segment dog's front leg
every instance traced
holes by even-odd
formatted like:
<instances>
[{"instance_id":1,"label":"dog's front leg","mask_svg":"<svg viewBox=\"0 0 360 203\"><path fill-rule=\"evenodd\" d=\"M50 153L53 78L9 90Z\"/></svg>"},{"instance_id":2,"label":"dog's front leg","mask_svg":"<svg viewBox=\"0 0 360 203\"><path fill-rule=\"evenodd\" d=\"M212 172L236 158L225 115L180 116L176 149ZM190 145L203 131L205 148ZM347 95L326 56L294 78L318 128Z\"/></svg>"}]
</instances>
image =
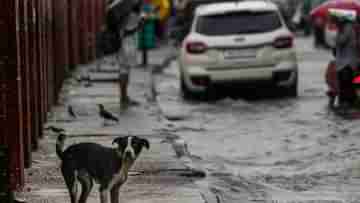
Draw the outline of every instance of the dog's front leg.
<instances>
[{"instance_id":1,"label":"dog's front leg","mask_svg":"<svg viewBox=\"0 0 360 203\"><path fill-rule=\"evenodd\" d=\"M119 191L121 184L116 184L118 185L114 185L110 192L111 199L111 203L119 203Z\"/></svg>"},{"instance_id":2,"label":"dog's front leg","mask_svg":"<svg viewBox=\"0 0 360 203\"><path fill-rule=\"evenodd\" d=\"M100 203L108 203L108 199L109 193L108 189L104 189L100 188Z\"/></svg>"}]
</instances>

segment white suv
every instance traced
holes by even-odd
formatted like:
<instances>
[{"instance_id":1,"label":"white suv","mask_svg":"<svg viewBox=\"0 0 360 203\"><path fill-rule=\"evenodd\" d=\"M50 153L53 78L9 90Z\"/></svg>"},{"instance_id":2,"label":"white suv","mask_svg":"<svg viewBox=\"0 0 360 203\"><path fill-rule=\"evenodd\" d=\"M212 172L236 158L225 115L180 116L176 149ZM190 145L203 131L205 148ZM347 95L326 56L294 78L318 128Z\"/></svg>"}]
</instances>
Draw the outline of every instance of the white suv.
<instances>
[{"instance_id":1,"label":"white suv","mask_svg":"<svg viewBox=\"0 0 360 203\"><path fill-rule=\"evenodd\" d=\"M289 96L297 97L298 70L296 54L293 42L294 37L285 24L285 22L277 6L270 1L250 0L234 2L217 3L200 6L196 9L190 33L186 37L182 43L179 63L181 78L181 88L184 97L193 96L194 94L203 93L207 91L211 85L232 82L241 82L238 84L257 83L273 84L282 89Z\"/></svg>"}]
</instances>

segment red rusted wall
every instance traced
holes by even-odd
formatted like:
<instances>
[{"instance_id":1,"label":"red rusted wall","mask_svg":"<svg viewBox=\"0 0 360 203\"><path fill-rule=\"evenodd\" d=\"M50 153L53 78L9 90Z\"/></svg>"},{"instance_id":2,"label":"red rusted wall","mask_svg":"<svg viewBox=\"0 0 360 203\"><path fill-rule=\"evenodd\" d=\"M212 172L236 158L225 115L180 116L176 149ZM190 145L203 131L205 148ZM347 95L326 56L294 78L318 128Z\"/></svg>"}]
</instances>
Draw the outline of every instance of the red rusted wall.
<instances>
[{"instance_id":1,"label":"red rusted wall","mask_svg":"<svg viewBox=\"0 0 360 203\"><path fill-rule=\"evenodd\" d=\"M39 89L37 81L38 81L38 73L37 75L38 70L37 49L37 39L36 24L37 18L35 6L36 6L35 1L37 0L28 0L29 4L28 9L28 16L29 22L28 20L29 40L29 62L30 76L29 74L30 82L30 96L31 124L31 128L32 126L31 133L32 131L31 138L32 136L31 143L32 150L36 150L38 147L38 138L40 134L41 129L40 128L39 109L39 103L40 99L39 94Z\"/></svg>"},{"instance_id":2,"label":"red rusted wall","mask_svg":"<svg viewBox=\"0 0 360 203\"><path fill-rule=\"evenodd\" d=\"M79 0L79 11L78 16L80 21L79 24L80 30L79 34L80 52L80 58L81 58L80 62L84 64L89 62L89 58L88 41L89 37L88 28L89 21L88 16L89 11L88 8L87 0Z\"/></svg>"},{"instance_id":3,"label":"red rusted wall","mask_svg":"<svg viewBox=\"0 0 360 203\"><path fill-rule=\"evenodd\" d=\"M68 0L68 6L69 10L68 15L68 21L69 29L68 27L69 33L69 59L71 68L74 69L79 62L80 60L79 38L79 32L80 28L79 27L78 8L79 4L78 1Z\"/></svg>"},{"instance_id":4,"label":"red rusted wall","mask_svg":"<svg viewBox=\"0 0 360 203\"><path fill-rule=\"evenodd\" d=\"M105 0L81 0L77 1L65 0L0 0L0 6L3 10L0 14L0 30L1 34L0 43L0 145L7 145L10 151L9 164L11 188L16 189L24 185L24 166L31 167L31 151L38 149L38 140L42 135L42 129L51 105L57 101L57 94L61 88L64 79L70 67L74 67L80 63L87 63L95 58L95 37L104 21L105 7Z\"/></svg>"},{"instance_id":5,"label":"red rusted wall","mask_svg":"<svg viewBox=\"0 0 360 203\"><path fill-rule=\"evenodd\" d=\"M47 15L47 24L48 44L49 63L48 80L48 87L49 109L51 105L55 103L56 99L56 91L54 91L55 87L55 78L54 71L55 73L54 56L54 43L53 24L53 1L51 0L47 0L47 9L46 7Z\"/></svg>"},{"instance_id":6,"label":"red rusted wall","mask_svg":"<svg viewBox=\"0 0 360 203\"><path fill-rule=\"evenodd\" d=\"M43 97L42 102L43 100L43 122L46 122L47 115L48 109L48 84L48 70L49 64L48 57L49 55L47 34L46 25L46 1L48 0L41 0L41 5L40 3L41 9L41 29L42 41L43 57L43 84L42 82Z\"/></svg>"},{"instance_id":7,"label":"red rusted wall","mask_svg":"<svg viewBox=\"0 0 360 203\"><path fill-rule=\"evenodd\" d=\"M88 57L89 61L90 61L94 60L95 56L95 42L96 24L97 24L96 17L96 10L95 12L96 6L96 1L98 0L90 0L87 2L89 5L88 14L89 18L88 29L89 34L88 43L89 53Z\"/></svg>"},{"instance_id":8,"label":"red rusted wall","mask_svg":"<svg viewBox=\"0 0 360 203\"><path fill-rule=\"evenodd\" d=\"M53 18L54 25L53 29L54 35L54 61L55 69L54 73L55 77L56 93L60 90L65 74L68 70L69 60L69 54L68 56L69 51L68 22L68 4L67 0L58 0L53 2Z\"/></svg>"},{"instance_id":9,"label":"red rusted wall","mask_svg":"<svg viewBox=\"0 0 360 203\"><path fill-rule=\"evenodd\" d=\"M2 34L0 46L0 63L1 79L0 84L1 88L2 108L2 122L0 131L1 135L0 143L1 142L9 147L9 160L10 180L11 188L14 189L24 183L24 167L23 146L22 105L21 98L22 94L21 89L21 56L19 43L20 39L19 8L19 0L6 1L2 0L0 3L0 8L4 9L0 13L0 31Z\"/></svg>"},{"instance_id":10,"label":"red rusted wall","mask_svg":"<svg viewBox=\"0 0 360 203\"><path fill-rule=\"evenodd\" d=\"M29 72L30 74L29 65L29 45L27 20L28 20L27 16L27 12L28 0L24 0L21 2L19 2L19 34L20 44L19 42L20 48L20 59L21 79L22 87L21 85L22 95L22 109L23 114L22 119L23 125L24 155L24 159L25 167L30 167L31 163L31 125L30 120L31 122L30 99L30 81Z\"/></svg>"},{"instance_id":11,"label":"red rusted wall","mask_svg":"<svg viewBox=\"0 0 360 203\"><path fill-rule=\"evenodd\" d=\"M36 45L36 51L37 65L34 69L36 76L37 89L38 97L39 99L37 104L38 106L38 116L39 122L36 124L40 125L38 126L39 130L39 136L42 137L42 129L41 131L43 121L44 117L44 104L43 106L44 100L44 91L42 87L42 85L44 82L44 52L43 48L42 29L42 21L41 4L41 0L35 0L34 3L35 3L36 19L36 25L35 23L36 30L36 34L35 36L37 44Z\"/></svg>"}]
</instances>

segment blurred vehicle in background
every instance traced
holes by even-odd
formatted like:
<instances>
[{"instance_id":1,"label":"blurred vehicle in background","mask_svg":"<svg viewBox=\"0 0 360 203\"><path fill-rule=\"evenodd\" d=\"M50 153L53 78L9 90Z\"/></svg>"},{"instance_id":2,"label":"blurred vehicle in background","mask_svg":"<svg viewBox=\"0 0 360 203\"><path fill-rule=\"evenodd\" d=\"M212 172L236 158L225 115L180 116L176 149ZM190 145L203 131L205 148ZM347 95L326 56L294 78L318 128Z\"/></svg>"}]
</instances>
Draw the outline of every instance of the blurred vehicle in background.
<instances>
[{"instance_id":1,"label":"blurred vehicle in background","mask_svg":"<svg viewBox=\"0 0 360 203\"><path fill-rule=\"evenodd\" d=\"M303 30L305 35L307 36L311 34L313 30L313 26L310 15L311 10L315 8L323 3L327 1L328 0L304 0L300 2L292 3L296 6L295 10L291 10L295 13L292 17L292 25L295 31L296 30Z\"/></svg>"},{"instance_id":2,"label":"blurred vehicle in background","mask_svg":"<svg viewBox=\"0 0 360 203\"><path fill-rule=\"evenodd\" d=\"M298 84L298 68L295 50L293 43L293 35L286 25L285 21L278 8L275 4L269 1L259 1L246 0L237 2L216 3L198 7L195 12L194 19L189 32L182 43L179 64L181 76L181 88L184 98L190 98L195 95L202 95L208 92L211 86L231 83L237 84L241 87L245 87L249 84L254 85L262 84L271 85L280 90L288 96L296 97Z\"/></svg>"},{"instance_id":3,"label":"blurred vehicle in background","mask_svg":"<svg viewBox=\"0 0 360 203\"><path fill-rule=\"evenodd\" d=\"M312 9L312 10L310 14L312 23L316 25L319 30L320 30L318 35L315 35L315 38L323 38L324 43L325 47L330 47L330 48L334 46L334 42L337 31L337 29L333 22L330 20L329 15L329 10L334 9L339 9L352 10L356 11L356 12L359 17L360 11L360 1L356 0L329 0L318 6ZM358 25L357 27L356 25L355 29L359 29Z\"/></svg>"}]
</instances>

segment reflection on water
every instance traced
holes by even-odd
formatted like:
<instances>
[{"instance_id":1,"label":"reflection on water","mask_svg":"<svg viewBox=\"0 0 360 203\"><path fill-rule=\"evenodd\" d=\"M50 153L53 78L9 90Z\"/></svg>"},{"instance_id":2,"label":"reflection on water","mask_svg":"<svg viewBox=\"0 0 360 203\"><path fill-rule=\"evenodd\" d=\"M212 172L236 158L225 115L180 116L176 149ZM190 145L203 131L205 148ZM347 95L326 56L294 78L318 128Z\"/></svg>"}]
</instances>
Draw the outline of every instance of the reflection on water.
<instances>
[{"instance_id":1,"label":"reflection on water","mask_svg":"<svg viewBox=\"0 0 360 203\"><path fill-rule=\"evenodd\" d=\"M360 132L360 127L356 126L356 121L346 121L334 115L329 114L324 106L325 100L303 100L296 100L243 101L226 99L212 104L198 104L182 103L191 110L191 119L177 122L177 126L191 126L195 123L203 125L204 131L200 132L192 131L182 132L180 136L188 142L191 153L202 157L200 165L208 171L208 176L206 180L208 189L218 197L222 202L257 201L275 199L291 199L295 198L300 200L325 199L335 200L348 198L353 193L346 189L358 184L358 180L352 178L351 170L355 161L360 153L360 148L356 142L356 136L351 132ZM335 185L341 184L340 188Z\"/></svg>"},{"instance_id":2,"label":"reflection on water","mask_svg":"<svg viewBox=\"0 0 360 203\"><path fill-rule=\"evenodd\" d=\"M222 95L216 100L208 102L184 102L173 90L179 91L179 81L163 78L159 90L160 106L167 106L167 102L171 101L188 113L186 119L176 122L177 132L188 144L189 152L202 158L195 160L209 175L203 180L199 181L199 185L207 188L216 195L215 202L235 202L271 200L278 201L300 200L304 201L315 200L360 200L357 195L360 191L360 179L356 178L356 173L360 175L360 144L357 137L360 133L359 119L344 119L329 111L327 107L326 89L323 77L327 63L330 58L327 52L321 52L311 49L311 40L298 39L299 59L299 97L295 99L282 98L270 96L275 92L265 90L269 95L258 97L242 97L247 92L240 90L229 93L221 90ZM250 95L255 92L261 93L257 90L247 90ZM201 131L183 130L179 129L196 129L201 127ZM173 67L168 73L175 72Z\"/></svg>"}]
</instances>

